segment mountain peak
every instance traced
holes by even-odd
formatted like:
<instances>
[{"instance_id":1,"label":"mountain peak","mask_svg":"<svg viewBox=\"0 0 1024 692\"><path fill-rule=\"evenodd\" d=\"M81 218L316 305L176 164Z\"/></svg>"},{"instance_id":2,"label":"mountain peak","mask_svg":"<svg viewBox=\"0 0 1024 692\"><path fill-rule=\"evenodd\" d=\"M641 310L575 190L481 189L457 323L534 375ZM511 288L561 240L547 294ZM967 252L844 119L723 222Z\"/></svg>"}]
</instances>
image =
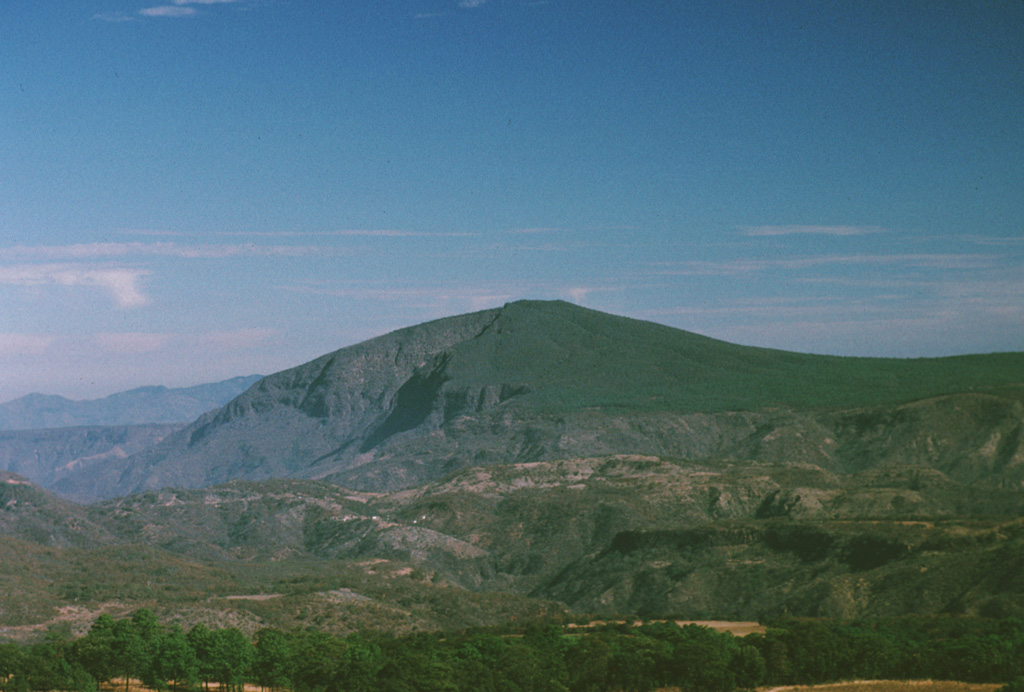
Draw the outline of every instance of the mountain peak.
<instances>
[{"instance_id":1,"label":"mountain peak","mask_svg":"<svg viewBox=\"0 0 1024 692\"><path fill-rule=\"evenodd\" d=\"M1024 382L1024 354L909 360L824 357L739 346L662 325L600 312L564 302L523 300L488 310L426 322L350 346L265 378L219 410L209 413L155 448L124 461L115 493L172 485L199 487L234 479L289 477L328 479L366 489L399 487L473 463L503 463L552 457L569 449L588 454L587 444L604 453L633 453L629 417L661 415L659 427L678 416L775 408L806 410L898 403L939 394ZM648 435L665 435L662 450L680 432L654 432ZM570 434L567 420L584 427ZM604 416L605 423L581 421Z\"/></svg>"}]
</instances>

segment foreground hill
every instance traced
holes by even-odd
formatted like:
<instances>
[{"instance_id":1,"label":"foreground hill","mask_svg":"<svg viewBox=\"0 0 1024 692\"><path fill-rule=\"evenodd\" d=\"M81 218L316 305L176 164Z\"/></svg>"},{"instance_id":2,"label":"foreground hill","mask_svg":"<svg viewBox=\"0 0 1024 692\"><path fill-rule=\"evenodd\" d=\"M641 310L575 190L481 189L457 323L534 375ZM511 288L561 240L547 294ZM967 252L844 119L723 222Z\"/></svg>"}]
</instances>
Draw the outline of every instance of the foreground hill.
<instances>
[{"instance_id":1,"label":"foreground hill","mask_svg":"<svg viewBox=\"0 0 1024 692\"><path fill-rule=\"evenodd\" d=\"M187 423L205 412L222 405L242 392L258 380L260 376L244 376L219 382L184 388L168 388L161 386L144 387L118 393L96 400L75 401L60 396L32 394L0 404L0 430L34 430L48 428L63 428L79 426L117 426L159 423Z\"/></svg>"},{"instance_id":2,"label":"foreground hill","mask_svg":"<svg viewBox=\"0 0 1024 692\"><path fill-rule=\"evenodd\" d=\"M1024 353L909 360L814 356L734 345L656 324L601 313L564 303L526 301L404 329L324 356L310 363L267 377L222 408L204 416L155 447L105 469L102 484L107 497L167 486L202 487L231 480L285 477L329 479L362 490L394 489L437 478L465 465L550 460L566 456L639 452L682 456L722 454L732 440L747 439L780 409L798 417L820 411L895 405L929 397L968 391L1013 396L1024 388Z\"/></svg>"}]
</instances>

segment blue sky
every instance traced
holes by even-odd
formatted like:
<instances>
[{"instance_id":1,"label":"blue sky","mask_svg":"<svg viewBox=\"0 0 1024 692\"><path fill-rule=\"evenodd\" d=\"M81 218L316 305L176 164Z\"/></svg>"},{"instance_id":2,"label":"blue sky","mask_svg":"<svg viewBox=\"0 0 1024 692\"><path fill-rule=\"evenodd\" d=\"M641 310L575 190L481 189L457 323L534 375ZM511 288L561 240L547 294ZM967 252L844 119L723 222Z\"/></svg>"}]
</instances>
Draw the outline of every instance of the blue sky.
<instances>
[{"instance_id":1,"label":"blue sky","mask_svg":"<svg viewBox=\"0 0 1024 692\"><path fill-rule=\"evenodd\" d=\"M143 384L178 386L282 369L392 329L524 298L556 298L747 344L817 353L909 357L1024 349L1024 3L1006 2L741 2L558 0L116 0L36 1L0 5L0 402L35 391L89 399Z\"/></svg>"}]
</instances>

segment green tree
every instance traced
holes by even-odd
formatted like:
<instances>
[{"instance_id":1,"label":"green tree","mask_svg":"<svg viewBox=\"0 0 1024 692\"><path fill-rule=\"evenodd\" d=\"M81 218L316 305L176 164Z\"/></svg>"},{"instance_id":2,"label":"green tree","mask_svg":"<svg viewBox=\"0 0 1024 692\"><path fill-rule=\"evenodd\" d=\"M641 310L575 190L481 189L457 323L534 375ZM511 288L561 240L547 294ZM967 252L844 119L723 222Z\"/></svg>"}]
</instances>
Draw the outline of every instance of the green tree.
<instances>
[{"instance_id":1,"label":"green tree","mask_svg":"<svg viewBox=\"0 0 1024 692\"><path fill-rule=\"evenodd\" d=\"M344 683L343 688L348 692L374 692L376 688L376 682L382 663L382 658L380 647L359 635L352 635L346 639L343 655L343 669Z\"/></svg>"},{"instance_id":2,"label":"green tree","mask_svg":"<svg viewBox=\"0 0 1024 692\"><path fill-rule=\"evenodd\" d=\"M669 641L672 647L671 662L668 667L668 675L661 679L658 683L677 685L686 690L709 692L727 692L736 686L734 658L739 648L734 637L727 633L717 632L706 627L694 625L688 625L682 628L676 628L676 632Z\"/></svg>"},{"instance_id":3,"label":"green tree","mask_svg":"<svg viewBox=\"0 0 1024 692\"><path fill-rule=\"evenodd\" d=\"M272 629L264 629L257 632L256 639L253 672L256 682L266 689L272 689L289 686L291 682L289 676L291 655L290 644L287 636L278 630Z\"/></svg>"},{"instance_id":4,"label":"green tree","mask_svg":"<svg viewBox=\"0 0 1024 692\"><path fill-rule=\"evenodd\" d=\"M215 680L228 689L240 689L250 671L254 659L255 653L252 643L245 635L235 628L226 628L213 631L214 655L213 668Z\"/></svg>"},{"instance_id":5,"label":"green tree","mask_svg":"<svg viewBox=\"0 0 1024 692\"><path fill-rule=\"evenodd\" d=\"M188 640L187 636L180 626L174 625L162 634L157 643L153 669L153 673L158 687L166 686L169 681L173 681L175 687L191 687L199 681L199 672L198 661L194 650Z\"/></svg>"},{"instance_id":6,"label":"green tree","mask_svg":"<svg viewBox=\"0 0 1024 692\"><path fill-rule=\"evenodd\" d=\"M192 627L186 635L186 639L193 650L196 658L198 676L203 686L208 689L210 682L215 679L215 660L216 656L214 634L206 625L199 623Z\"/></svg>"},{"instance_id":7,"label":"green tree","mask_svg":"<svg viewBox=\"0 0 1024 692\"><path fill-rule=\"evenodd\" d=\"M735 650L730 664L735 676L735 685L742 689L754 689L764 681L766 672L766 664L760 652L756 647L746 644L742 644Z\"/></svg>"},{"instance_id":8,"label":"green tree","mask_svg":"<svg viewBox=\"0 0 1024 692\"><path fill-rule=\"evenodd\" d=\"M157 662L158 647L163 636L163 629L156 617L150 610L144 608L135 612L130 620L132 632L134 633L134 648L132 652L133 659L132 664L133 674L148 686L156 686L158 677L156 668Z\"/></svg>"},{"instance_id":9,"label":"green tree","mask_svg":"<svg viewBox=\"0 0 1024 692\"><path fill-rule=\"evenodd\" d=\"M19 677L24 683L24 653L21 646L12 642L0 644L0 689L4 692L15 692L16 688L15 683Z\"/></svg>"},{"instance_id":10,"label":"green tree","mask_svg":"<svg viewBox=\"0 0 1024 692\"><path fill-rule=\"evenodd\" d=\"M659 664L671 655L671 647L666 643L638 633L633 635L623 636L616 639L615 650L609 662L608 677L609 686L629 692L648 692L659 686L658 675Z\"/></svg>"},{"instance_id":11,"label":"green tree","mask_svg":"<svg viewBox=\"0 0 1024 692\"><path fill-rule=\"evenodd\" d=\"M313 630L307 630L293 633L290 640L291 660L289 677L296 692L333 692L340 689L341 672L345 647L343 641L329 634Z\"/></svg>"},{"instance_id":12,"label":"green tree","mask_svg":"<svg viewBox=\"0 0 1024 692\"><path fill-rule=\"evenodd\" d=\"M525 644L535 651L535 658L539 665L542 677L540 691L548 690L554 692L564 690L567 677L564 655L567 643L560 626L549 623L549 625L531 625L527 627L523 640Z\"/></svg>"},{"instance_id":13,"label":"green tree","mask_svg":"<svg viewBox=\"0 0 1024 692\"><path fill-rule=\"evenodd\" d=\"M1019 677L998 689L997 692L1024 692L1024 677Z\"/></svg>"},{"instance_id":14,"label":"green tree","mask_svg":"<svg viewBox=\"0 0 1024 692\"><path fill-rule=\"evenodd\" d=\"M575 643L567 648L565 654L565 664L567 672L567 687L572 692L602 692L608 688L608 680L609 664L612 654L611 647L601 638L593 636L584 636Z\"/></svg>"},{"instance_id":15,"label":"green tree","mask_svg":"<svg viewBox=\"0 0 1024 692\"><path fill-rule=\"evenodd\" d=\"M112 667L116 674L124 678L125 690L128 691L131 677L148 677L152 656L149 643L141 637L138 630L131 620L115 620L111 635Z\"/></svg>"},{"instance_id":16,"label":"green tree","mask_svg":"<svg viewBox=\"0 0 1024 692\"><path fill-rule=\"evenodd\" d=\"M46 691L56 690L80 692L94 692L96 688L96 681L79 666L73 664L66 655L70 650L69 642L49 640L28 647L23 663L23 674L29 690Z\"/></svg>"},{"instance_id":17,"label":"green tree","mask_svg":"<svg viewBox=\"0 0 1024 692\"><path fill-rule=\"evenodd\" d=\"M109 681L120 672L114 655L114 635L115 621L108 613L97 618L86 635L77 639L72 646L72 656L91 676L101 683Z\"/></svg>"},{"instance_id":18,"label":"green tree","mask_svg":"<svg viewBox=\"0 0 1024 692\"><path fill-rule=\"evenodd\" d=\"M377 689L383 692L456 692L454 671L448 653L439 645L435 635L417 634L400 639L388 641L382 649L385 658L377 677Z\"/></svg>"}]
</instances>

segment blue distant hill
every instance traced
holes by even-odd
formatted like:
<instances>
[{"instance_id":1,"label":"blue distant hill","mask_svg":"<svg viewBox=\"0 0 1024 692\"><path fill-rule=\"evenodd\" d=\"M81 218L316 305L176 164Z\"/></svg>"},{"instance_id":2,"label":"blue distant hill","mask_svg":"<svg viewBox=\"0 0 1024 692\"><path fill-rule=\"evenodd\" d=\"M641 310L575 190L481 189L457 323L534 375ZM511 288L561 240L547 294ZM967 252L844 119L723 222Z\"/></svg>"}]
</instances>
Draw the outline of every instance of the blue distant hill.
<instances>
[{"instance_id":1,"label":"blue distant hill","mask_svg":"<svg viewBox=\"0 0 1024 692\"><path fill-rule=\"evenodd\" d=\"M246 390L263 376L250 375L232 378L224 381L183 388L169 388L161 386L146 386L114 394L100 399L77 401L54 395L30 394L0 405L0 430L25 430L82 426L112 426L157 423L187 423L212 409L220 407Z\"/></svg>"}]
</instances>

